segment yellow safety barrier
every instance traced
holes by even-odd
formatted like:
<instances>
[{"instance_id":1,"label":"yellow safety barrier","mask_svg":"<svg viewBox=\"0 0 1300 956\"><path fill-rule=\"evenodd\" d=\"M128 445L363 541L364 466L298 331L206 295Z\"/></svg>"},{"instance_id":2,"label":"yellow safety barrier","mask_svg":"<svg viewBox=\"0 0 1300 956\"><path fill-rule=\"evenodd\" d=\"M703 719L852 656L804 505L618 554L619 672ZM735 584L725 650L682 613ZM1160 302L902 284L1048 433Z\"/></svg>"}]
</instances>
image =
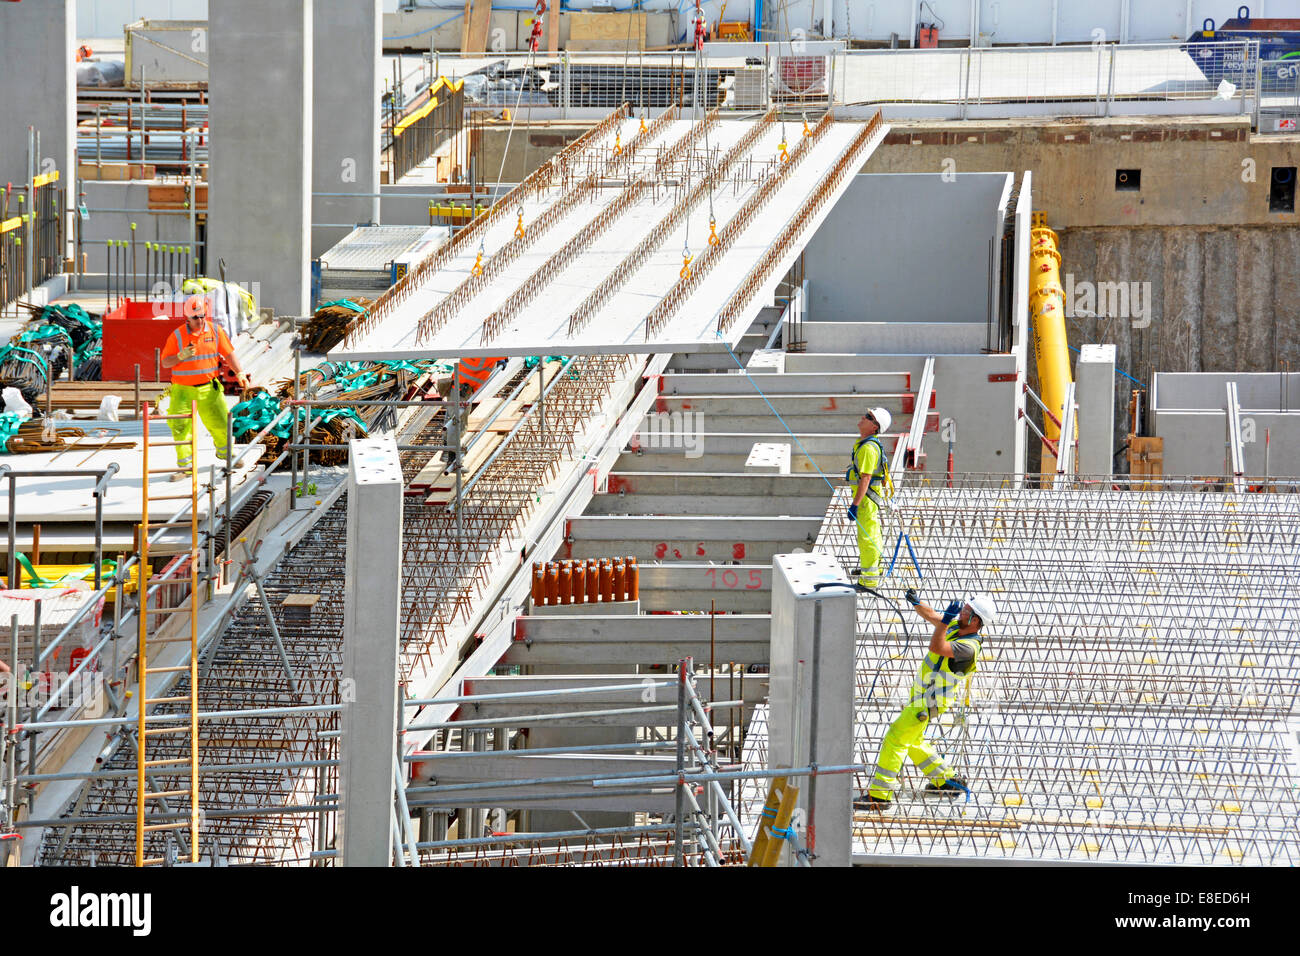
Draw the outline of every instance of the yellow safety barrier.
<instances>
[{"instance_id":1,"label":"yellow safety barrier","mask_svg":"<svg viewBox=\"0 0 1300 956\"><path fill-rule=\"evenodd\" d=\"M1035 211L1032 217L1029 292L1032 337L1036 356L1041 399L1058 421L1045 416L1044 429L1048 439L1055 443L1060 436L1059 422L1063 416L1066 389L1071 380L1071 375L1065 319L1064 291L1060 279L1060 259L1058 235L1047 226L1045 213Z\"/></svg>"}]
</instances>

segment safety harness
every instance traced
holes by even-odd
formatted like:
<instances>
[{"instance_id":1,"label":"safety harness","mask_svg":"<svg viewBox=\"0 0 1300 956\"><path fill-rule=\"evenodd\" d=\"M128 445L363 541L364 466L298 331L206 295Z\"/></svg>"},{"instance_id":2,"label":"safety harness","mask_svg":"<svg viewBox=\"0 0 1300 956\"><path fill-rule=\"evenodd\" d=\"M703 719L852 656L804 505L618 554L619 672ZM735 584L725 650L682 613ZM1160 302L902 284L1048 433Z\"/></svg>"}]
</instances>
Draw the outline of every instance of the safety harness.
<instances>
[{"instance_id":1,"label":"safety harness","mask_svg":"<svg viewBox=\"0 0 1300 956\"><path fill-rule=\"evenodd\" d=\"M923 665L923 672L919 675L911 695L913 700L917 699L918 690L926 706L926 717L931 720L937 720L940 711L935 691L937 685L942 684L943 697L948 698L948 691L953 691L951 703L956 701L956 691L960 681L950 684L941 676L946 661L949 673L958 679L971 677L977 669L977 662L983 639L978 632L959 638L955 635L960 626L956 619L948 625L945 636L947 640L975 641L976 647L975 656L968 660L959 662L933 652L927 652Z\"/></svg>"},{"instance_id":2,"label":"safety harness","mask_svg":"<svg viewBox=\"0 0 1300 956\"><path fill-rule=\"evenodd\" d=\"M887 499L893 496L894 488L883 446L876 435L857 440L853 447L850 464L845 474L845 478L848 483L856 486L862 474L858 466L857 454L866 443L874 443L879 451L878 461L867 488L866 497L879 508L883 508ZM880 490L876 489L879 484ZM884 494L879 493L883 490Z\"/></svg>"}]
</instances>

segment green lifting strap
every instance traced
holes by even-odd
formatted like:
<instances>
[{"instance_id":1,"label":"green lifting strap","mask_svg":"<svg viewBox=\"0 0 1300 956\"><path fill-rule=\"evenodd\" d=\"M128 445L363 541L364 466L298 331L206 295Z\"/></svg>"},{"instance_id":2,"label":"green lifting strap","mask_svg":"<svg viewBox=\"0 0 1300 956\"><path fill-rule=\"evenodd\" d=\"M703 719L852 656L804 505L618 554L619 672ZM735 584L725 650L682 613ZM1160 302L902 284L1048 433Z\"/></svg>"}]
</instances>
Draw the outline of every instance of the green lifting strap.
<instances>
[{"instance_id":1,"label":"green lifting strap","mask_svg":"<svg viewBox=\"0 0 1300 956\"><path fill-rule=\"evenodd\" d=\"M336 306L342 306L358 313L366 313L365 308L347 299L337 299L322 304L317 307L317 311L326 308Z\"/></svg>"},{"instance_id":2,"label":"green lifting strap","mask_svg":"<svg viewBox=\"0 0 1300 956\"><path fill-rule=\"evenodd\" d=\"M56 579L50 579L44 578L38 574L27 556L21 552L15 552L15 557L26 573L26 580L30 581L32 587L53 588L73 582L83 581L93 575L94 567L92 563L80 571L69 572ZM116 573L117 567L116 561L111 559L104 559L101 563L101 580L111 577Z\"/></svg>"}]
</instances>

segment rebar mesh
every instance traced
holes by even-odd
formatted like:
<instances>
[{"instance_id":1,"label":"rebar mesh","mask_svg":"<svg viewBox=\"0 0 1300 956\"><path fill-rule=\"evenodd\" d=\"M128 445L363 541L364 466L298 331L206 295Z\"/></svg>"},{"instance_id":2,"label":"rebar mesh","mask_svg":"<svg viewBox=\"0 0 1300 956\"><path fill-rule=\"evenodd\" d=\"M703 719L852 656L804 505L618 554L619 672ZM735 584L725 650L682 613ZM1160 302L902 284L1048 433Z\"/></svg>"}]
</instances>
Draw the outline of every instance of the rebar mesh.
<instances>
[{"instance_id":1,"label":"rebar mesh","mask_svg":"<svg viewBox=\"0 0 1300 956\"><path fill-rule=\"evenodd\" d=\"M932 631L902 602L901 588L915 585L931 605L983 591L995 596L1000 617L984 638L978 670L955 707L927 735L971 789L970 799L923 796L924 775L906 763L893 812L855 814L855 854L1157 863L1294 865L1300 858L1300 813L1296 705L1300 682L1300 648L1293 593L1300 578L1300 495L1016 488L1010 479L967 478L950 489L920 481L901 490L885 527L887 568L899 531L907 532L918 555L919 579L903 546L884 591L898 606L865 595L858 606L855 758L873 768L881 738L904 704ZM817 544L851 570L858 562L853 530L843 516L848 500L843 490L833 498ZM749 728L746 763L764 761L766 722L761 713ZM763 796L750 786L746 811L756 814Z\"/></svg>"}]
</instances>

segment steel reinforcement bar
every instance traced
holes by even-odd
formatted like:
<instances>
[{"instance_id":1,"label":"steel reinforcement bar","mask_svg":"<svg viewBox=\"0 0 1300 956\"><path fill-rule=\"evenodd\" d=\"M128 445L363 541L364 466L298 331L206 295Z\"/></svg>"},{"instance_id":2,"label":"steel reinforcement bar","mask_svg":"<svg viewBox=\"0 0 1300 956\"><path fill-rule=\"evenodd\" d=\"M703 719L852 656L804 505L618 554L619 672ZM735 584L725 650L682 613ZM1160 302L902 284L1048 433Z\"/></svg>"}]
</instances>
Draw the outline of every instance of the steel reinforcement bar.
<instances>
[{"instance_id":1,"label":"steel reinforcement bar","mask_svg":"<svg viewBox=\"0 0 1300 956\"><path fill-rule=\"evenodd\" d=\"M768 202L778 189L791 180L794 172L834 121L830 112L826 112L808 135L802 137L786 162L780 164L776 172L765 179L756 191L718 233L718 241L706 248L686 275L682 276L646 317L646 339L658 332L699 285L719 260L729 251L731 244L751 223L755 214Z\"/></svg>"},{"instance_id":2,"label":"steel reinforcement bar","mask_svg":"<svg viewBox=\"0 0 1300 956\"><path fill-rule=\"evenodd\" d=\"M605 135L630 114L628 104L622 104L601 121L533 172L481 216L477 217L450 240L410 269L407 275L383 294L375 305L353 325L345 341L350 346L390 315L394 309L450 260L479 238L480 234L507 215L511 207L528 196L537 194L551 183L555 174L595 141Z\"/></svg>"},{"instance_id":3,"label":"steel reinforcement bar","mask_svg":"<svg viewBox=\"0 0 1300 956\"><path fill-rule=\"evenodd\" d=\"M801 231L802 222L822 207L845 176L857 168L863 150L882 124L882 116L878 111L854 138L815 191L811 199L795 213L780 234L778 240L761 259L756 262L719 314L717 331L722 334L734 323L741 310L770 276L771 271L782 258Z\"/></svg>"},{"instance_id":4,"label":"steel reinforcement bar","mask_svg":"<svg viewBox=\"0 0 1300 956\"><path fill-rule=\"evenodd\" d=\"M562 270L587 248L635 202L639 199L650 184L645 180L639 179L630 185L593 220L583 227L573 239L563 245L511 295L505 304L485 320L481 340L483 345L502 331L506 323L515 316ZM694 123L687 133L656 159L656 170L676 162L680 156L688 153L703 133L703 126ZM656 132L656 124L670 113L666 112L653 122L644 134L627 147L632 148ZM710 115L716 121L716 111Z\"/></svg>"},{"instance_id":5,"label":"steel reinforcement bar","mask_svg":"<svg viewBox=\"0 0 1300 956\"><path fill-rule=\"evenodd\" d=\"M429 340L457 312L476 296L490 286L527 248L596 192L602 180L632 161L639 150L659 133L665 124L659 121L674 111L669 110L642 132L615 156L601 155L595 164L595 168L577 185L566 189L558 200L542 210L526 229L518 232L507 242L474 274L469 275L448 295L421 318L417 326L416 343Z\"/></svg>"},{"instance_id":6,"label":"steel reinforcement bar","mask_svg":"<svg viewBox=\"0 0 1300 956\"><path fill-rule=\"evenodd\" d=\"M569 317L568 334L572 335L584 328L594 316L635 273L649 256L660 247L668 235L717 185L736 162L750 152L757 140L776 121L776 111L766 113L724 156L715 169L694 188L686 200L672 209L610 273L607 277L575 310Z\"/></svg>"}]
</instances>

